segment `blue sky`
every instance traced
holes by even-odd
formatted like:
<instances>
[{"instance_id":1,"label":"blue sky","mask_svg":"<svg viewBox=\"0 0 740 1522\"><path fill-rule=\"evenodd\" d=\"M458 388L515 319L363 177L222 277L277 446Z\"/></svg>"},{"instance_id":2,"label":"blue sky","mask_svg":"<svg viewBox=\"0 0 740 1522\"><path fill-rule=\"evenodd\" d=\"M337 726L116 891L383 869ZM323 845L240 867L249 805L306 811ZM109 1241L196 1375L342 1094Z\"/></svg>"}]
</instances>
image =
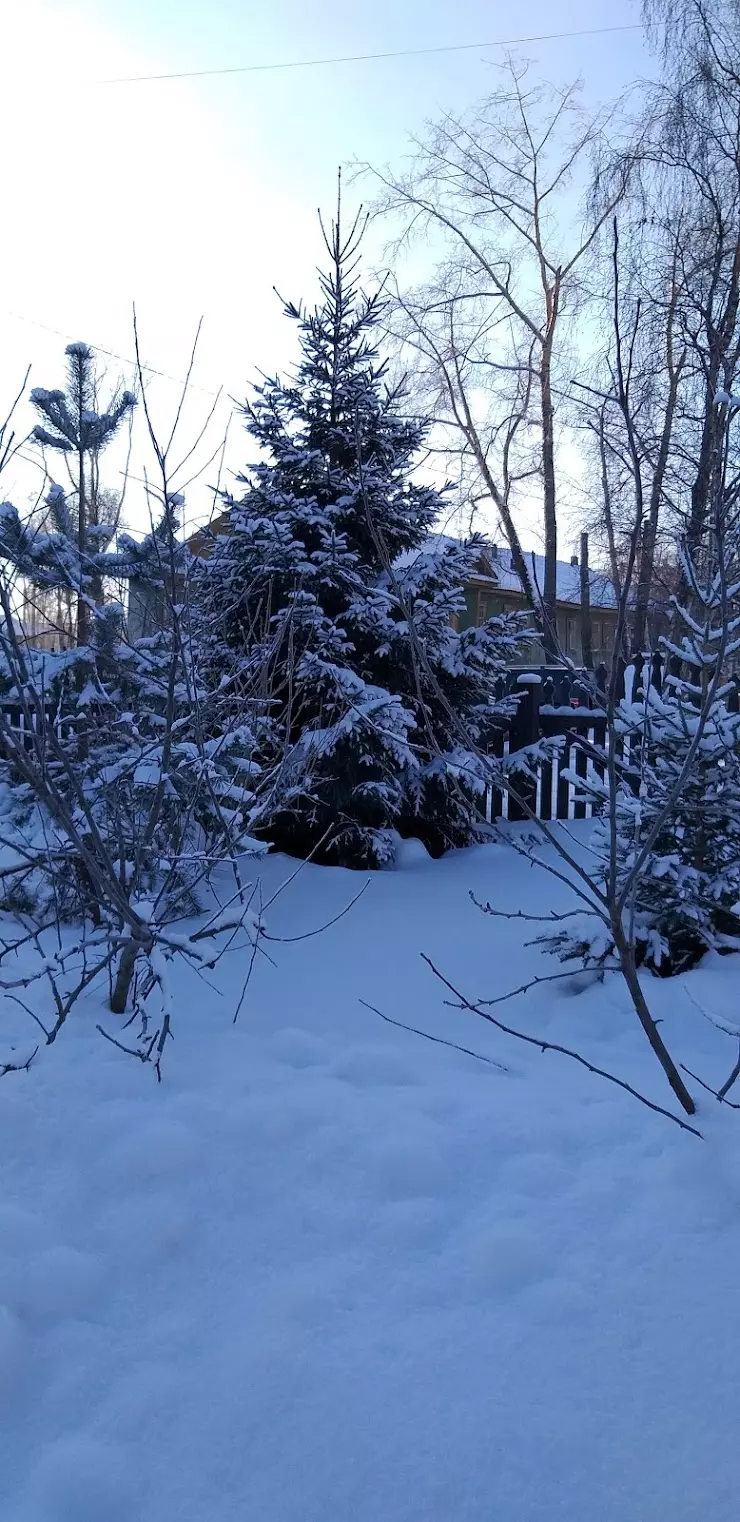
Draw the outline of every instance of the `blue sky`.
<instances>
[{"instance_id":1,"label":"blue sky","mask_svg":"<svg viewBox=\"0 0 740 1522\"><path fill-rule=\"evenodd\" d=\"M197 319L205 318L192 405L206 406L217 387L241 397L257 368L273 370L289 361L292 337L271 287L293 297L313 297L320 246L316 206L332 207L337 164L354 158L399 162L411 133L443 107L464 108L490 90L501 48L205 79L104 86L91 82L130 75L326 57L618 25L639 20L638 7L613 0L562 0L557 9L539 0L523 8L461 0L453 7L434 0L358 0L341 6L333 0L212 0L188 5L179 0L80 1L17 0L4 28L0 125L4 145L4 278L0 292L0 401L7 399L31 360L33 383L51 385L61 377L62 338L48 328L130 356L131 305L136 300L147 359L170 376L182 376ZM586 101L610 100L651 66L639 31L529 44L516 50L533 60L538 73L560 83L582 76ZM177 396L171 381L155 382L154 398L163 417ZM228 456L235 463L246 454L237 434ZM22 466L17 481L5 484L28 490ZM219 427L229 410L224 400L214 426Z\"/></svg>"}]
</instances>

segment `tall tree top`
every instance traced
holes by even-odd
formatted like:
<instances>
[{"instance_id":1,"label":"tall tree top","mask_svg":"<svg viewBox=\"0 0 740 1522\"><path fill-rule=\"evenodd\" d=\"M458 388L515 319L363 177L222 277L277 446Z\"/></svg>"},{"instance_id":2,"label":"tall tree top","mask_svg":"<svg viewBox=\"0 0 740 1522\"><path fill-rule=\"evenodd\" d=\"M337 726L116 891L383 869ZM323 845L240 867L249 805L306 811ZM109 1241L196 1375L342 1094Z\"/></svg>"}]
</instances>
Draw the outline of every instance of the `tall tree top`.
<instances>
[{"instance_id":1,"label":"tall tree top","mask_svg":"<svg viewBox=\"0 0 740 1522\"><path fill-rule=\"evenodd\" d=\"M360 209L347 232L343 230L341 194L329 229L321 222L329 264L320 274L320 301L315 308L284 301L285 314L298 325L301 357L291 380L267 379L244 409L248 429L268 456L239 479L248 489L250 511L287 515L300 538L313 540L318 530L329 536L343 536L364 561L378 565L379 557L371 516L390 557L420 544L441 510L440 492L407 479L425 435L425 424L403 413L404 384L389 384L386 361L379 356L380 321L384 306L382 288L369 294L362 289L359 274L360 248L367 220Z\"/></svg>"}]
</instances>

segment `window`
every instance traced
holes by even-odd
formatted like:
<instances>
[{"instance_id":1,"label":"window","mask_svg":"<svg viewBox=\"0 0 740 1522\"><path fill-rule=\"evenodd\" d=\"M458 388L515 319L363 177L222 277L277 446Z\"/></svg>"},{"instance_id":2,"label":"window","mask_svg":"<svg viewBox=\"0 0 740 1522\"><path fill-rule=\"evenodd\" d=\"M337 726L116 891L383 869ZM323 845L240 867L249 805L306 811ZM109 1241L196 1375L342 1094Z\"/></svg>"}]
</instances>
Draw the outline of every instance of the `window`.
<instances>
[{"instance_id":1,"label":"window","mask_svg":"<svg viewBox=\"0 0 740 1522\"><path fill-rule=\"evenodd\" d=\"M572 654L576 652L578 648L577 631L577 621L575 617L568 617L566 620L566 649L567 653Z\"/></svg>"}]
</instances>

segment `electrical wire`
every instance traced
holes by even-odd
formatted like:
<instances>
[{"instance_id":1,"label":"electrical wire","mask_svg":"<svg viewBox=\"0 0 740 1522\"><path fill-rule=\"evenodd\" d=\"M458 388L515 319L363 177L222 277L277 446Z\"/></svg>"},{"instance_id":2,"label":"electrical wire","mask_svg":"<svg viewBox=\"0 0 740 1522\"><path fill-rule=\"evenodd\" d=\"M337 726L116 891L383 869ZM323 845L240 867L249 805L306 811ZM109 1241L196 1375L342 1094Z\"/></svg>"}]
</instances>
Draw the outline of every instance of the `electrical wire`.
<instances>
[{"instance_id":1,"label":"electrical wire","mask_svg":"<svg viewBox=\"0 0 740 1522\"><path fill-rule=\"evenodd\" d=\"M6 308L6 315L15 320L38 328L68 342L76 341L67 333ZM91 346L95 352L109 358L116 360L133 369L136 361L130 356L123 356L92 341ZM148 373L171 382L181 387L185 385L184 380L161 371L146 363L142 363L142 370ZM215 398L220 394L195 382L191 381L190 388Z\"/></svg>"},{"instance_id":2,"label":"electrical wire","mask_svg":"<svg viewBox=\"0 0 740 1522\"><path fill-rule=\"evenodd\" d=\"M251 73L282 71L416 57L422 57L533 43L630 32L643 30L640 23L628 23L596 28L588 28L489 41L384 51L378 53L338 56L315 59L298 60L156 74L93 80L84 82L89 86L99 87L213 77ZM17 313L8 311L7 315L19 321L28 323L69 341L69 335ZM131 360L99 345L93 345L97 352L126 364L132 364ZM143 369L153 374L177 384L183 384L176 378L147 365ZM208 389L193 383L193 388L212 396L217 394Z\"/></svg>"},{"instance_id":3,"label":"electrical wire","mask_svg":"<svg viewBox=\"0 0 740 1522\"><path fill-rule=\"evenodd\" d=\"M443 45L423 48L412 48L364 54L203 69L146 75L121 77L86 81L86 85L98 87L264 72L291 70L453 53L593 36L598 36L643 30L640 22L596 28L589 28L482 42Z\"/></svg>"}]
</instances>

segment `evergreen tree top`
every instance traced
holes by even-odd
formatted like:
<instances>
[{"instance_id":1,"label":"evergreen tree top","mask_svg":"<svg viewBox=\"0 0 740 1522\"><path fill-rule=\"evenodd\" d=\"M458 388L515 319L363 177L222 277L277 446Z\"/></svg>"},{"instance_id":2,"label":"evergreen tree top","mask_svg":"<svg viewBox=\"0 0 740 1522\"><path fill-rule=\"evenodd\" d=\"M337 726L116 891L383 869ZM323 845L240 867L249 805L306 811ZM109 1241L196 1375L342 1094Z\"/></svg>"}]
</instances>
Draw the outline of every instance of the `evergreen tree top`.
<instances>
[{"instance_id":1,"label":"evergreen tree top","mask_svg":"<svg viewBox=\"0 0 740 1522\"><path fill-rule=\"evenodd\" d=\"M479 838L481 801L486 795L481 758L501 709L493 696L495 680L512 650L518 629L504 619L462 633L456 627L469 560L466 546L429 553L428 535L445 508L443 493L412 476L427 424L403 414L403 387L391 385L381 352L383 292L364 293L359 280L359 250L366 223L360 211L344 235L340 202L329 230L321 223L328 260L316 309L284 302L285 315L297 325L301 354L291 381L265 380L243 412L264 457L239 479L245 491L239 502L229 498L229 532L217 537L201 565L201 625L213 690L233 692L236 706L254 671L270 670L270 735L287 789L264 828L279 849L360 867L381 865L392 857L399 832L419 834L437 851Z\"/></svg>"},{"instance_id":2,"label":"evergreen tree top","mask_svg":"<svg viewBox=\"0 0 740 1522\"><path fill-rule=\"evenodd\" d=\"M34 440L43 446L63 453L100 451L114 436L123 422L131 413L136 403L135 395L130 390L115 391L105 411L99 411L98 402L94 350L84 342L68 344L65 350L67 365L67 390L35 388L31 392L31 401L43 420L33 431Z\"/></svg>"},{"instance_id":3,"label":"evergreen tree top","mask_svg":"<svg viewBox=\"0 0 740 1522\"><path fill-rule=\"evenodd\" d=\"M341 198L329 230L321 221L329 268L320 274L320 301L314 309L284 301L284 313L297 324L301 354L292 379L266 378L243 409L249 433L259 442L265 457L239 478L247 493L240 505L287 529L312 553L331 548L340 538L349 550L367 564L379 565L378 547L369 521L371 516L390 557L419 546L443 508L440 492L409 480L409 475L426 434L426 424L403 413L404 382L393 385L388 378L388 363L379 354L384 296L381 288L369 294L362 289L359 275L360 247L367 221L360 209L346 234L342 229Z\"/></svg>"}]
</instances>

